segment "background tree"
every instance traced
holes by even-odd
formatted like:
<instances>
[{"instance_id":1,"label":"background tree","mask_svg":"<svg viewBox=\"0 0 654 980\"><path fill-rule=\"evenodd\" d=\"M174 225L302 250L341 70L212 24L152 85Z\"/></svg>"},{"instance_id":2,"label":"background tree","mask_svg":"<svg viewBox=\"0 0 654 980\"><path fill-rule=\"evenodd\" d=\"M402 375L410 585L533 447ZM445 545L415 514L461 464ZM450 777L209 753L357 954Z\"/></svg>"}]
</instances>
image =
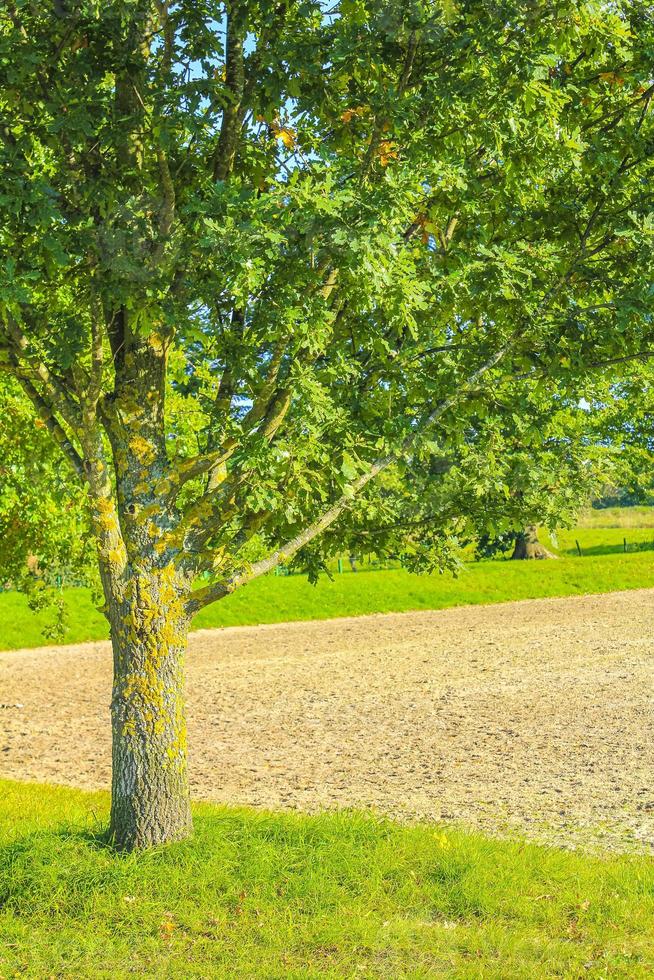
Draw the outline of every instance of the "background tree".
<instances>
[{"instance_id":1,"label":"background tree","mask_svg":"<svg viewBox=\"0 0 654 980\"><path fill-rule=\"evenodd\" d=\"M470 415L448 457L433 455L435 446L426 441L421 456L409 462L410 484L397 466L381 482L376 508L366 522L361 516L351 524L353 539L391 554L418 570L431 570L435 565L457 567L461 547L475 543L477 557L484 558L512 550L526 527L535 522L554 532L559 527L572 526L580 510L624 469L617 464L615 448L599 434L605 430L603 403L581 405L571 385L565 398L551 385L539 388L529 376L519 416L514 412L519 379L513 378L497 385L491 397L482 403L482 415ZM592 384L598 398L606 392L606 382ZM592 378L584 386L590 395Z\"/></svg>"},{"instance_id":2,"label":"background tree","mask_svg":"<svg viewBox=\"0 0 654 980\"><path fill-rule=\"evenodd\" d=\"M1 364L22 385L87 496L114 651L112 835L121 847L144 846L185 836L190 829L183 691L183 656L189 622L196 611L301 552L314 571L331 545L381 506L374 480L395 467L400 496L420 492L415 463L429 453L447 457L464 445L471 419L492 433L496 391L513 385L516 418L528 409L531 386L546 394L583 376L591 363L639 352L649 327L652 238L648 185L651 168L651 17L645 3L518 3L346 0L332 7L314 0L204 2L131 0L6 4L0 13L2 215ZM252 562L247 550L255 535L266 554ZM443 557L435 542L427 563Z\"/></svg>"},{"instance_id":3,"label":"background tree","mask_svg":"<svg viewBox=\"0 0 654 980\"><path fill-rule=\"evenodd\" d=\"M65 609L61 593L62 584L74 581L97 586L97 564L94 559L88 516L87 498L82 485L74 476L48 430L47 423L39 416L16 382L0 372L0 559L0 585L7 584L26 593L33 609L49 605L54 613L47 631L52 638L60 638L63 630Z\"/></svg>"},{"instance_id":4,"label":"background tree","mask_svg":"<svg viewBox=\"0 0 654 980\"><path fill-rule=\"evenodd\" d=\"M613 459L612 478L604 495L616 505L652 504L654 483L654 350L645 351L637 363L617 361L606 380L602 390L595 392L591 406L595 429L595 439L605 447Z\"/></svg>"},{"instance_id":5,"label":"background tree","mask_svg":"<svg viewBox=\"0 0 654 980\"><path fill-rule=\"evenodd\" d=\"M517 533L514 549L511 558L514 560L539 560L556 558L557 556L550 552L540 541L538 537L538 529L536 524L527 524L523 531Z\"/></svg>"}]
</instances>

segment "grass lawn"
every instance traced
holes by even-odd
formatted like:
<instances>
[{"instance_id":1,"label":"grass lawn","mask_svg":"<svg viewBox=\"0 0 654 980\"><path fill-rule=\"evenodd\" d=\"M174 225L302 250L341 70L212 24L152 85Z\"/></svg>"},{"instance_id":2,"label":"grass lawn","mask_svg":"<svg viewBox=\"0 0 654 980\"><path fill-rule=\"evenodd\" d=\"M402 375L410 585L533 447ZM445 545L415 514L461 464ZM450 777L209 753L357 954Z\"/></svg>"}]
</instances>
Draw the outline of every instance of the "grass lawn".
<instances>
[{"instance_id":1,"label":"grass lawn","mask_svg":"<svg viewBox=\"0 0 654 980\"><path fill-rule=\"evenodd\" d=\"M277 577L271 576L257 580L196 616L192 627L201 628L329 618L370 613L443 608L458 605L491 603L518 599L606 592L654 586L654 550L623 555L620 548L617 554L542 562L485 561L468 565L457 579L449 575L416 576L400 570L346 572L330 581L324 576L315 588L302 576ZM43 633L49 613L31 613L24 597L15 592L0 593L0 650L39 646L48 642ZM108 636L105 618L93 607L89 590L71 589L66 592L68 623L65 641L70 642L104 639Z\"/></svg>"},{"instance_id":2,"label":"grass lawn","mask_svg":"<svg viewBox=\"0 0 654 980\"><path fill-rule=\"evenodd\" d=\"M579 528L601 527L606 528L654 528L654 506L634 506L632 507L589 508L580 515L578 523Z\"/></svg>"},{"instance_id":3,"label":"grass lawn","mask_svg":"<svg viewBox=\"0 0 654 980\"><path fill-rule=\"evenodd\" d=\"M562 557L579 555L575 542L579 542L583 557L625 553L625 540L627 554L648 550L654 553L654 528L646 527L630 527L626 526L608 527L589 526L591 527L580 527L570 530L560 530L556 536L557 547L554 547L546 532L542 532L540 536L543 542Z\"/></svg>"},{"instance_id":4,"label":"grass lawn","mask_svg":"<svg viewBox=\"0 0 654 980\"><path fill-rule=\"evenodd\" d=\"M333 977L429 978L439 976L462 978L616 977L643 978L654 975L654 861L645 857L594 857L518 842L497 841L443 825L402 826L357 813L310 816L266 813L198 805L194 840L140 856L116 856L99 838L107 813L107 795L38 785L0 782L0 977L59 977L290 978Z\"/></svg>"}]
</instances>

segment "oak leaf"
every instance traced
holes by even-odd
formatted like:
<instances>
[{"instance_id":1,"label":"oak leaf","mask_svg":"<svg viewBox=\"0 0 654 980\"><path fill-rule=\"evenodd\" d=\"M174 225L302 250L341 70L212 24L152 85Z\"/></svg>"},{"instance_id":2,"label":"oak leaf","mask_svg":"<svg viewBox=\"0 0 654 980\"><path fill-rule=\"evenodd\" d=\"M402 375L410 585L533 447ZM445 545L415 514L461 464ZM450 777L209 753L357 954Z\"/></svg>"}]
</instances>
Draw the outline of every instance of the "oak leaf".
<instances>
[{"instance_id":1,"label":"oak leaf","mask_svg":"<svg viewBox=\"0 0 654 980\"><path fill-rule=\"evenodd\" d=\"M382 166L387 167L390 161L398 158L398 152L396 148L397 144L390 140L382 140L379 144L377 151L378 158Z\"/></svg>"}]
</instances>

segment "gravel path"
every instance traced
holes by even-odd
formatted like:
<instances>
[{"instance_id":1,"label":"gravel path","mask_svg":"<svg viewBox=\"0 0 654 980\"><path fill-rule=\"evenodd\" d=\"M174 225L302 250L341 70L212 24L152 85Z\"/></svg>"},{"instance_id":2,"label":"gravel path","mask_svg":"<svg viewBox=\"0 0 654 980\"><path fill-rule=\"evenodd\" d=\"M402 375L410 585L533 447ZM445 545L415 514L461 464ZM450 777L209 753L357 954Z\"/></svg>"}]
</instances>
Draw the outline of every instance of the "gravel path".
<instances>
[{"instance_id":1,"label":"gravel path","mask_svg":"<svg viewBox=\"0 0 654 980\"><path fill-rule=\"evenodd\" d=\"M371 807L400 818L456 819L494 832L517 831L542 840L625 849L654 849L654 743L652 736L654 696L654 589L597 596L541 600L436 611L196 632L191 638L188 662L189 734L193 791L197 798L275 808ZM109 720L110 648L104 643L0 653L0 776L106 788L110 772Z\"/></svg>"}]
</instances>

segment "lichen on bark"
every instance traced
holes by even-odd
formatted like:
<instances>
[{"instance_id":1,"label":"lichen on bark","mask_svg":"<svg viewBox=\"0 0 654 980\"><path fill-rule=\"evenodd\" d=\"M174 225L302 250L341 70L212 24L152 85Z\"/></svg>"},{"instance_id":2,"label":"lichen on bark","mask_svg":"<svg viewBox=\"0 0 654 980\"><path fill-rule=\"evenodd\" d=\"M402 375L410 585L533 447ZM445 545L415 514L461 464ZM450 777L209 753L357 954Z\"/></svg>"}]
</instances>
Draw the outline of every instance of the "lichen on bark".
<instances>
[{"instance_id":1,"label":"lichen on bark","mask_svg":"<svg viewBox=\"0 0 654 980\"><path fill-rule=\"evenodd\" d=\"M188 621L184 611L184 589L175 579L174 570L167 567L142 572L131 577L124 601L115 605L112 617L112 638L114 654L114 681L112 701L113 768L110 834L115 846L122 849L143 848L186 837L192 828L187 766L186 725L184 703L184 662Z\"/></svg>"}]
</instances>

